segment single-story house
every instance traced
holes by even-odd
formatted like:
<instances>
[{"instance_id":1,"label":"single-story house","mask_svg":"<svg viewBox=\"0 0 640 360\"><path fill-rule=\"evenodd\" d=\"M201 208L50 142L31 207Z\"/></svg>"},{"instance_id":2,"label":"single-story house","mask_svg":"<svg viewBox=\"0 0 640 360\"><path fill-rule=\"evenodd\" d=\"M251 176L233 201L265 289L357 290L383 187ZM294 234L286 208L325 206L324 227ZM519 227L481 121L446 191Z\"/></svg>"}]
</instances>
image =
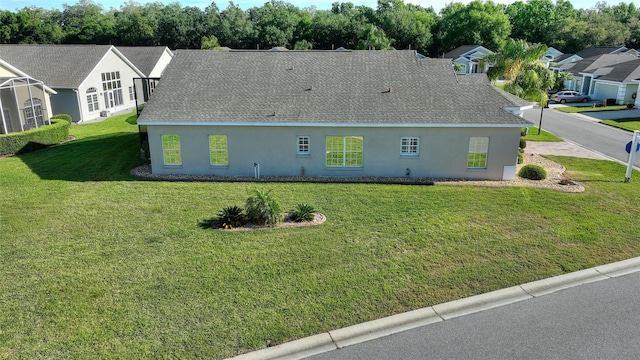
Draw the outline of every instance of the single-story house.
<instances>
[{"instance_id":1,"label":"single-story house","mask_svg":"<svg viewBox=\"0 0 640 360\"><path fill-rule=\"evenodd\" d=\"M484 80L459 81L449 60L425 58L410 50L388 51L261 51L242 50L222 51L177 50L160 83L138 120L138 124L147 129L152 171L156 174L204 174L226 176L254 176L256 168L265 176L390 177L399 176L503 180L514 179L521 128L533 125L518 115L531 104L494 87Z\"/></svg>"},{"instance_id":2,"label":"single-story house","mask_svg":"<svg viewBox=\"0 0 640 360\"><path fill-rule=\"evenodd\" d=\"M550 68L555 72L562 71L562 66L566 64L573 63L586 59L597 57L607 54L621 54L638 55L638 51L622 46L599 46L597 47L592 47L584 49L574 54L563 54L551 61Z\"/></svg>"},{"instance_id":3,"label":"single-story house","mask_svg":"<svg viewBox=\"0 0 640 360\"><path fill-rule=\"evenodd\" d=\"M552 63L553 63L562 56L564 55L562 52L552 47L548 47L547 50L544 55L540 60L544 65L545 67L549 68Z\"/></svg>"},{"instance_id":4,"label":"single-story house","mask_svg":"<svg viewBox=\"0 0 640 360\"><path fill-rule=\"evenodd\" d=\"M83 122L103 118L114 112L135 108L135 102L133 88L133 78L145 75L115 47L110 45L0 45L0 58L43 82L55 90L56 94L51 96L51 109L54 114L63 113L71 115L74 122Z\"/></svg>"},{"instance_id":5,"label":"single-story house","mask_svg":"<svg viewBox=\"0 0 640 360\"><path fill-rule=\"evenodd\" d=\"M637 104L638 83L634 81L640 76L640 57L635 60L629 61L614 65L604 74L593 78L593 98L598 100L611 99L616 99L616 103L621 104ZM606 72L601 70L602 73Z\"/></svg>"},{"instance_id":6,"label":"single-story house","mask_svg":"<svg viewBox=\"0 0 640 360\"><path fill-rule=\"evenodd\" d=\"M585 94L596 100L602 100L610 98L617 98L609 84L601 81L601 85L597 86L595 80L607 75L617 67L625 63L638 60L637 56L630 54L623 53L621 54L604 54L565 64L559 67L559 71L566 71L572 74L574 78L565 83L565 88ZM621 94L622 100L624 99L624 94ZM618 88L614 91L617 95ZM622 76L616 74L616 78Z\"/></svg>"},{"instance_id":7,"label":"single-story house","mask_svg":"<svg viewBox=\"0 0 640 360\"><path fill-rule=\"evenodd\" d=\"M0 60L0 134L6 134L23 131L50 124L50 119L52 115L50 99L50 96L57 94L54 90L47 86L41 81L33 78L21 70L1 59Z\"/></svg>"},{"instance_id":8,"label":"single-story house","mask_svg":"<svg viewBox=\"0 0 640 360\"><path fill-rule=\"evenodd\" d=\"M484 64L484 68L480 63L480 60L485 56L494 52L482 46L472 45L463 45L442 55L442 58L447 59L451 59L454 64L458 64L463 68L457 72L462 74L481 73L486 73L489 67L489 64Z\"/></svg>"}]
</instances>

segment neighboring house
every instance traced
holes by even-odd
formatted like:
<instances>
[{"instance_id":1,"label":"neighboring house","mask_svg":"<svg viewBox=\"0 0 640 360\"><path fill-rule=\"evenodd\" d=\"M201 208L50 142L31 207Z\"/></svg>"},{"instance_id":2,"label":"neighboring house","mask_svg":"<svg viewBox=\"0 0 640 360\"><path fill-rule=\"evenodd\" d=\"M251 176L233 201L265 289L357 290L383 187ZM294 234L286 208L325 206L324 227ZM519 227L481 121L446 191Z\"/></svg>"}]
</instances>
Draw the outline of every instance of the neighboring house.
<instances>
[{"instance_id":1,"label":"neighboring house","mask_svg":"<svg viewBox=\"0 0 640 360\"><path fill-rule=\"evenodd\" d=\"M540 60L545 66L545 67L549 68L552 63L553 63L562 56L564 55L562 52L552 47L548 47L548 48L544 55Z\"/></svg>"},{"instance_id":2,"label":"neighboring house","mask_svg":"<svg viewBox=\"0 0 640 360\"><path fill-rule=\"evenodd\" d=\"M139 69L144 75L144 77L153 78L160 78L166 67L170 62L173 57L173 52L168 47L164 46L120 46L116 48Z\"/></svg>"},{"instance_id":3,"label":"neighboring house","mask_svg":"<svg viewBox=\"0 0 640 360\"><path fill-rule=\"evenodd\" d=\"M457 72L462 74L481 73L486 73L490 65L485 64L483 68L480 63L480 59L489 54L494 53L482 46L470 45L464 45L442 55L443 59L452 59L454 64L458 64L463 68Z\"/></svg>"},{"instance_id":4,"label":"neighboring house","mask_svg":"<svg viewBox=\"0 0 640 360\"><path fill-rule=\"evenodd\" d=\"M130 109L136 106L133 91L133 78L145 75L115 47L110 45L0 45L0 58L27 73L42 81L57 92L51 96L51 107L54 114L63 113L71 115L74 122L83 122L105 117L114 112Z\"/></svg>"},{"instance_id":5,"label":"neighboring house","mask_svg":"<svg viewBox=\"0 0 640 360\"><path fill-rule=\"evenodd\" d=\"M361 177L367 176L456 178L501 180L515 178L518 146L521 128L533 125L518 115L531 104L495 88L478 75L455 75L450 60L422 58L414 51L221 51L177 50L160 83L138 120L138 124L147 129L153 174L210 174L222 176L253 176L257 165L264 176L296 176Z\"/></svg>"},{"instance_id":6,"label":"neighboring house","mask_svg":"<svg viewBox=\"0 0 640 360\"><path fill-rule=\"evenodd\" d=\"M592 47L584 49L574 54L562 54L550 63L550 68L556 72L561 71L562 64L563 65L576 62L586 59L596 57L607 54L622 54L624 53L638 56L638 52L636 50L627 48L622 46L602 46L598 47Z\"/></svg>"},{"instance_id":7,"label":"neighboring house","mask_svg":"<svg viewBox=\"0 0 640 360\"><path fill-rule=\"evenodd\" d=\"M52 115L50 99L50 96L57 94L54 90L47 86L41 81L33 78L26 73L5 61L0 59L0 134L5 134L27 130L50 124L50 119Z\"/></svg>"},{"instance_id":8,"label":"neighboring house","mask_svg":"<svg viewBox=\"0 0 640 360\"><path fill-rule=\"evenodd\" d=\"M638 90L636 86L632 83L633 78L626 78L631 72L627 63L639 60L637 56L625 53L619 53L617 54L606 54L592 57L572 63L564 64L558 68L562 71L567 71L573 75L574 79L567 82L564 86L569 90L577 91L583 94L585 94L596 100L603 100L609 98L616 98L620 102L624 102L629 95Z\"/></svg>"},{"instance_id":9,"label":"neighboring house","mask_svg":"<svg viewBox=\"0 0 640 360\"><path fill-rule=\"evenodd\" d=\"M638 83L633 80L640 78L640 59L636 58L637 59L615 65L607 73L593 79L593 99L602 100L611 98L616 99L616 103L621 104L635 104L637 101Z\"/></svg>"}]
</instances>

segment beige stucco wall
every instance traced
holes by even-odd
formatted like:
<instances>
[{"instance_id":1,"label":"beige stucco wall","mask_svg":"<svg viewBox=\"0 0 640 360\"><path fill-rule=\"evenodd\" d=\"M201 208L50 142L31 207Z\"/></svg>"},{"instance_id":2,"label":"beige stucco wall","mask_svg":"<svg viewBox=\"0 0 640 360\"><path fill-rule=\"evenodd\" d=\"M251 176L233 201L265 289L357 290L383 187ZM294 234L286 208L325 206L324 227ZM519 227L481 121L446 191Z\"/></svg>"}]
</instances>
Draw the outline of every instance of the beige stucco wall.
<instances>
[{"instance_id":1,"label":"beige stucco wall","mask_svg":"<svg viewBox=\"0 0 640 360\"><path fill-rule=\"evenodd\" d=\"M100 111L107 110L111 113L133 108L135 107L135 100L130 100L129 93L129 87L133 87L133 77L141 77L117 55L113 51L109 51L82 83L78 89L78 94L81 111L82 121L86 121L96 119L100 117ZM115 72L120 71L120 77L123 100L123 104L109 109L106 108L102 83L102 73L111 72ZM89 111L87 99L87 90L94 86L98 91L98 97L99 109L91 112Z\"/></svg>"},{"instance_id":2,"label":"beige stucco wall","mask_svg":"<svg viewBox=\"0 0 640 360\"><path fill-rule=\"evenodd\" d=\"M260 173L265 176L299 176L303 166L307 176L370 176L403 177L409 167L412 177L449 177L475 179L502 179L504 166L516 166L520 127L504 128L352 128L308 127L272 127L182 126L148 126L148 130L153 174L212 174L224 176L254 176L254 163L260 163ZM325 166L325 136L364 136L363 168L330 168ZM470 137L490 137L487 169L466 169ZM226 167L210 166L208 134L227 135L229 163ZM176 134L180 136L182 159L182 166L164 166L161 138L162 134ZM400 147L401 137L416 136L420 138L419 157L400 157ZM297 156L296 136L310 136L310 156Z\"/></svg>"},{"instance_id":3,"label":"beige stucco wall","mask_svg":"<svg viewBox=\"0 0 640 360\"><path fill-rule=\"evenodd\" d=\"M19 76L19 75L13 72L1 64L0 65L0 77L15 77Z\"/></svg>"}]
</instances>

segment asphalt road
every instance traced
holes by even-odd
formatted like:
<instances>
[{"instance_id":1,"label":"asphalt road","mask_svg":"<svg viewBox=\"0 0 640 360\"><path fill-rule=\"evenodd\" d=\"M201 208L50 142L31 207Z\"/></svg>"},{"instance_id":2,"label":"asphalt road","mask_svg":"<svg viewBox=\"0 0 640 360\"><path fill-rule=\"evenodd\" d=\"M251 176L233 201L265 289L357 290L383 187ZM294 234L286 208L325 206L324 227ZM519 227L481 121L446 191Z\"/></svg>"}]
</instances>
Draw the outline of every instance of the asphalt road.
<instances>
[{"instance_id":1,"label":"asphalt road","mask_svg":"<svg viewBox=\"0 0 640 360\"><path fill-rule=\"evenodd\" d=\"M632 138L632 133L604 125L598 123L599 119L585 115L568 114L552 109L545 109L543 113L542 129L553 133L561 137L626 164L628 163L628 155L625 150L625 146ZM537 128L540 118L540 108L525 111L524 116L527 120L532 121ZM640 167L640 153L637 153L634 165ZM640 118L640 110L637 109L638 115Z\"/></svg>"},{"instance_id":2,"label":"asphalt road","mask_svg":"<svg viewBox=\"0 0 640 360\"><path fill-rule=\"evenodd\" d=\"M310 357L309 360L378 360L401 359L405 360L444 359L517 359L521 360L556 359L640 359L640 272L582 285L540 297L437 323Z\"/></svg>"}]
</instances>

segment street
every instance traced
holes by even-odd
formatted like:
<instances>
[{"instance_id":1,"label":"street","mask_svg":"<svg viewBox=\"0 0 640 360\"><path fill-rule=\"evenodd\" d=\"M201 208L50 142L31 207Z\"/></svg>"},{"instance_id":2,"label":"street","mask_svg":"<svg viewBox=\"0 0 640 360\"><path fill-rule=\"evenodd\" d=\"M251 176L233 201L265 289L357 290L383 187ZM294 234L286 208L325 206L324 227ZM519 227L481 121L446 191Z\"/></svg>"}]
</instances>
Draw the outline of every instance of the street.
<instances>
[{"instance_id":1,"label":"street","mask_svg":"<svg viewBox=\"0 0 640 360\"><path fill-rule=\"evenodd\" d=\"M632 133L612 127L598 123L599 119L584 114L568 114L552 109L544 109L542 124L542 129L553 133L558 136L617 160L626 164L628 161L628 155L623 147L632 139ZM540 120L540 108L525 111L524 116L527 120L531 121L537 127ZM640 167L640 156L637 155L634 163L636 167ZM597 113L595 116L601 117L608 113ZM640 110L636 110L637 114L636 116L640 117Z\"/></svg>"}]
</instances>

